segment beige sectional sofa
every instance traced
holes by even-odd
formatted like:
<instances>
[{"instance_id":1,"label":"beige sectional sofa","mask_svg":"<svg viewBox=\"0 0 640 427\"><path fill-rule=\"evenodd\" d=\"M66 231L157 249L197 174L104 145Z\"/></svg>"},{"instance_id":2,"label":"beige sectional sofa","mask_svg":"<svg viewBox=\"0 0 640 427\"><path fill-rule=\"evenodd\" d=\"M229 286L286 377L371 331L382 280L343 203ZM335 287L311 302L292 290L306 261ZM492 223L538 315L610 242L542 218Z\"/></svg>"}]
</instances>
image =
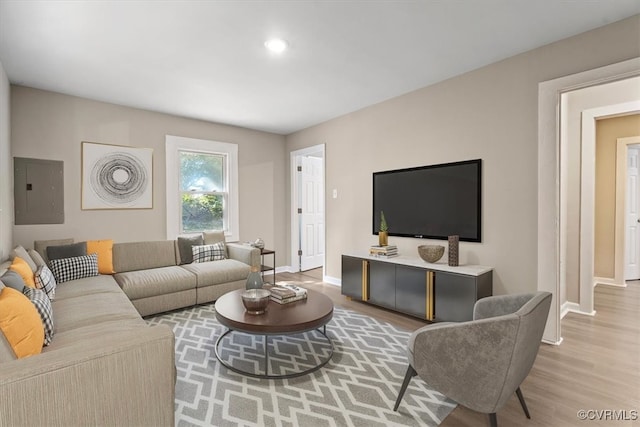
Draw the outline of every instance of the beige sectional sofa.
<instances>
[{"instance_id":1,"label":"beige sectional sofa","mask_svg":"<svg viewBox=\"0 0 640 427\"><path fill-rule=\"evenodd\" d=\"M175 370L174 334L167 326L147 326L142 316L213 301L226 292L243 286L252 266L260 266L259 250L245 245L227 243L227 259L197 264L179 265L179 251L176 241L118 243L113 245L113 266L117 273L74 280L58 284L52 305L55 328L52 343L42 349L41 354L20 359L6 357L7 352L0 352L0 426L43 425L54 426L97 425L174 426Z\"/></svg>"}]
</instances>

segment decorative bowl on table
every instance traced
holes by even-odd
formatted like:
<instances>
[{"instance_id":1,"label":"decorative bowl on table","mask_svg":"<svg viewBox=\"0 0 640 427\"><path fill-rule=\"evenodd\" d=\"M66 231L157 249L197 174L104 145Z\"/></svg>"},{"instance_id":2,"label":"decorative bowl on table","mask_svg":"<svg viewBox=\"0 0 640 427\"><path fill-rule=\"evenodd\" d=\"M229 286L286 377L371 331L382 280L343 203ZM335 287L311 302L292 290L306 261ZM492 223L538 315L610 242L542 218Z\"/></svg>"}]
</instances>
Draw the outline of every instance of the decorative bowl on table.
<instances>
[{"instance_id":1,"label":"decorative bowl on table","mask_svg":"<svg viewBox=\"0 0 640 427\"><path fill-rule=\"evenodd\" d=\"M434 263L441 259L444 253L445 247L441 245L420 245L418 248L418 252L421 258L425 261L430 263Z\"/></svg>"},{"instance_id":2,"label":"decorative bowl on table","mask_svg":"<svg viewBox=\"0 0 640 427\"><path fill-rule=\"evenodd\" d=\"M270 291L263 289L250 289L242 292L241 296L243 304L248 314L263 314L270 300Z\"/></svg>"}]
</instances>

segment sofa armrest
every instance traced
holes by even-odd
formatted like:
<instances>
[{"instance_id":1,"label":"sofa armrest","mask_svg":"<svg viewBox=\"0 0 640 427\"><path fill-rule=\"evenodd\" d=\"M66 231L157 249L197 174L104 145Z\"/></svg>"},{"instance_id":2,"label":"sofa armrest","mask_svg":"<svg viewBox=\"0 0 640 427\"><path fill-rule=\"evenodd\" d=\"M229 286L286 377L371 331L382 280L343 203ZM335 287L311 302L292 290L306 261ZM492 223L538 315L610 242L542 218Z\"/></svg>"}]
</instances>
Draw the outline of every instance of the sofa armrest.
<instances>
[{"instance_id":1,"label":"sofa armrest","mask_svg":"<svg viewBox=\"0 0 640 427\"><path fill-rule=\"evenodd\" d=\"M244 263L253 267L260 268L261 263L260 256L260 249L245 244L237 243L228 243L226 244L229 257L236 260Z\"/></svg>"},{"instance_id":2,"label":"sofa armrest","mask_svg":"<svg viewBox=\"0 0 640 427\"><path fill-rule=\"evenodd\" d=\"M168 326L159 325L151 327L135 327L89 339L35 356L0 364L0 426L37 425L63 426L84 425L139 425L174 426L175 374L174 334Z\"/></svg>"}]
</instances>

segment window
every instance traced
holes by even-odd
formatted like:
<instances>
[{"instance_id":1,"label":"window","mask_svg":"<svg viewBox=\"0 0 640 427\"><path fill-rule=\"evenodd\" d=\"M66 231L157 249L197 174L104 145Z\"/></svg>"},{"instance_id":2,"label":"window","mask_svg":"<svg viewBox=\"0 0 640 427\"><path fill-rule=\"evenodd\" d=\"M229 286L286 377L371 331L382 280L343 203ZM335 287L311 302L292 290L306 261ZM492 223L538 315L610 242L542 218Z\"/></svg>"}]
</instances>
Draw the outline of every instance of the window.
<instances>
[{"instance_id":1,"label":"window","mask_svg":"<svg viewBox=\"0 0 640 427\"><path fill-rule=\"evenodd\" d=\"M231 241L238 240L239 232L238 222L237 145L233 144L171 136L167 135L166 139L167 215L167 238L174 239L180 234L196 233L207 230L223 230L227 239Z\"/></svg>"},{"instance_id":2,"label":"window","mask_svg":"<svg viewBox=\"0 0 640 427\"><path fill-rule=\"evenodd\" d=\"M220 154L213 154L188 151L179 151L180 165L180 189L179 194L181 210L181 224L180 231L184 233L199 232L206 230L227 230L224 212L224 208L227 204L228 193L226 183L226 170L227 156Z\"/></svg>"}]
</instances>

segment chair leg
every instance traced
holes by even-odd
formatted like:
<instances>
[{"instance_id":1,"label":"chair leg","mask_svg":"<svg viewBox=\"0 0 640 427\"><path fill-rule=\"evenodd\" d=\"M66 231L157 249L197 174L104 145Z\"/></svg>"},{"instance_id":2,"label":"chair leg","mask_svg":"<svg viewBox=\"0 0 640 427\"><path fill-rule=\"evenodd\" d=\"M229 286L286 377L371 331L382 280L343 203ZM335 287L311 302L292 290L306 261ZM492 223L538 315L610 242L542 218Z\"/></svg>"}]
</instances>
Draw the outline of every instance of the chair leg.
<instances>
[{"instance_id":1,"label":"chair leg","mask_svg":"<svg viewBox=\"0 0 640 427\"><path fill-rule=\"evenodd\" d=\"M522 393L520 387L518 387L516 391L516 393L522 407L527 418L529 419L531 418L526 404Z\"/></svg>"},{"instance_id":2,"label":"chair leg","mask_svg":"<svg viewBox=\"0 0 640 427\"><path fill-rule=\"evenodd\" d=\"M490 427L497 427L497 418L496 413L490 413L489 416L490 423Z\"/></svg>"},{"instance_id":3,"label":"chair leg","mask_svg":"<svg viewBox=\"0 0 640 427\"><path fill-rule=\"evenodd\" d=\"M406 372L405 377L398 395L393 411L397 411L397 410L410 381L413 376L417 375L417 373L414 368L410 365L409 365Z\"/></svg>"}]
</instances>

